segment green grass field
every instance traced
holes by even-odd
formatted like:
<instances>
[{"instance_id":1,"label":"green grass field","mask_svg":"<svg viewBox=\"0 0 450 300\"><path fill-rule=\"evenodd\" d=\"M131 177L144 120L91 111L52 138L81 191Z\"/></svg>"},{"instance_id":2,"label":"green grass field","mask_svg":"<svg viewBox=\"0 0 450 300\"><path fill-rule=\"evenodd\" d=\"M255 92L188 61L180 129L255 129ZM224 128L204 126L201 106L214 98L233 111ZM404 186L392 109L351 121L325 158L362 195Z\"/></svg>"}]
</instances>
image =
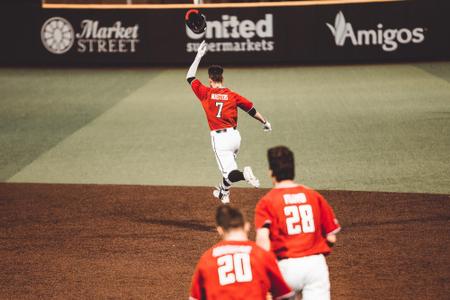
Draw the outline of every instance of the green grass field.
<instances>
[{"instance_id":1,"label":"green grass field","mask_svg":"<svg viewBox=\"0 0 450 300\"><path fill-rule=\"evenodd\" d=\"M225 69L225 85L254 101L256 107L271 121L274 131L269 134L263 132L259 124L244 113L240 113L239 129L243 138L238 162L240 166L251 165L265 187L270 186L266 168L266 148L283 143L296 152L298 181L319 189L445 193L450 193L450 62L414 64L243 68ZM210 145L209 132L203 111L184 79L186 69L4 69L0 70L0 182L88 183L203 186L215 185L220 177ZM206 69L200 69L198 77L206 82Z\"/></svg>"}]
</instances>

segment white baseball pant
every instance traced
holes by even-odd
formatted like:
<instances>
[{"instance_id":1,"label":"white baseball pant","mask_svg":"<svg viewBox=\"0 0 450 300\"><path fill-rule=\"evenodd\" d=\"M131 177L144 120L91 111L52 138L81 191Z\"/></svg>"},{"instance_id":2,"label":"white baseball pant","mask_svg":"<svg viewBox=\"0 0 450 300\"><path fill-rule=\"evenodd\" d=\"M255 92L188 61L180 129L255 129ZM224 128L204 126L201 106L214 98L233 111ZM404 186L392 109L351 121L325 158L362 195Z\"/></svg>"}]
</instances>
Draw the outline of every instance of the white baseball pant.
<instances>
[{"instance_id":1,"label":"white baseball pant","mask_svg":"<svg viewBox=\"0 0 450 300\"><path fill-rule=\"evenodd\" d=\"M226 128L226 129L219 132L215 131L211 131L211 142L218 166L224 178L228 178L228 174L232 171L238 169L236 158L239 150L241 139L240 133L237 129L231 128Z\"/></svg>"},{"instance_id":2,"label":"white baseball pant","mask_svg":"<svg viewBox=\"0 0 450 300\"><path fill-rule=\"evenodd\" d=\"M302 300L330 300L330 284L328 267L324 255L320 254L318 255L313 255L304 257L284 259L278 262L280 270L287 284L297 293L302 293Z\"/></svg>"}]
</instances>

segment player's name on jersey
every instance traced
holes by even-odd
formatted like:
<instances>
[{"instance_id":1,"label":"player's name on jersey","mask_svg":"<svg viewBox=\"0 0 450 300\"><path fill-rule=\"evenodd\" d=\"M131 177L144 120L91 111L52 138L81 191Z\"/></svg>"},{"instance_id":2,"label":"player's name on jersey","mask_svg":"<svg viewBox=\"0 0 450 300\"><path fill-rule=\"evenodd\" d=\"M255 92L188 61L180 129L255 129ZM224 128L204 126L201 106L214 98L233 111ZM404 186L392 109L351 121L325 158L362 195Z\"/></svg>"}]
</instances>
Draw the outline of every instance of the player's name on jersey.
<instances>
[{"instance_id":1,"label":"player's name on jersey","mask_svg":"<svg viewBox=\"0 0 450 300\"><path fill-rule=\"evenodd\" d=\"M306 195L303 193L299 193L297 194L287 194L283 195L284 201L286 205L291 204L298 204L305 203L307 202Z\"/></svg>"},{"instance_id":2,"label":"player's name on jersey","mask_svg":"<svg viewBox=\"0 0 450 300\"><path fill-rule=\"evenodd\" d=\"M242 253L250 253L252 249L252 246L245 246L231 245L227 245L225 246L221 246L214 248L212 253L213 257L215 257L222 256L227 254Z\"/></svg>"},{"instance_id":3,"label":"player's name on jersey","mask_svg":"<svg viewBox=\"0 0 450 300\"><path fill-rule=\"evenodd\" d=\"M214 100L220 100L225 101L223 100L228 100L228 95L226 94L217 94L213 93L212 95L211 93L211 99Z\"/></svg>"}]
</instances>

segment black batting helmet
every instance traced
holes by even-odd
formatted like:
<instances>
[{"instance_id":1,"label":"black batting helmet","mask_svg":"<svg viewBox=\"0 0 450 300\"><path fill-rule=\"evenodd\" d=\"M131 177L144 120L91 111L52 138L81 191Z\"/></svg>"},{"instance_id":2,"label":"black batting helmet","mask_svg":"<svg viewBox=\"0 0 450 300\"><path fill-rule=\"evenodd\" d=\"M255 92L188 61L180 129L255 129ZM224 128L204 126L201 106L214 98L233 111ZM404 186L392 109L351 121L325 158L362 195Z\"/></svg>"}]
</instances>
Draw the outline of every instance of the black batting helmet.
<instances>
[{"instance_id":1,"label":"black batting helmet","mask_svg":"<svg viewBox=\"0 0 450 300\"><path fill-rule=\"evenodd\" d=\"M206 28L206 17L197 10L195 9L191 9L186 12L185 19L186 24L194 33L199 34L204 32Z\"/></svg>"}]
</instances>

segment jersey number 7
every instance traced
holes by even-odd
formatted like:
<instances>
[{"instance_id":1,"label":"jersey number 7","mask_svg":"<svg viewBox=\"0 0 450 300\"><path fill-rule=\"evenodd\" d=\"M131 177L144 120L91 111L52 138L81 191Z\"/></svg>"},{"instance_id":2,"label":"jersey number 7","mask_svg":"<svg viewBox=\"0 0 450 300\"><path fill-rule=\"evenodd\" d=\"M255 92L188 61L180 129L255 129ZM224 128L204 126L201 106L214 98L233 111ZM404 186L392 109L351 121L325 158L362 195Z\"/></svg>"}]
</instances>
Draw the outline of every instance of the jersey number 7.
<instances>
[{"instance_id":1,"label":"jersey number 7","mask_svg":"<svg viewBox=\"0 0 450 300\"><path fill-rule=\"evenodd\" d=\"M221 118L222 111L224 103L222 102L217 102L214 104L218 107L218 111L216 116L217 118Z\"/></svg>"}]
</instances>

